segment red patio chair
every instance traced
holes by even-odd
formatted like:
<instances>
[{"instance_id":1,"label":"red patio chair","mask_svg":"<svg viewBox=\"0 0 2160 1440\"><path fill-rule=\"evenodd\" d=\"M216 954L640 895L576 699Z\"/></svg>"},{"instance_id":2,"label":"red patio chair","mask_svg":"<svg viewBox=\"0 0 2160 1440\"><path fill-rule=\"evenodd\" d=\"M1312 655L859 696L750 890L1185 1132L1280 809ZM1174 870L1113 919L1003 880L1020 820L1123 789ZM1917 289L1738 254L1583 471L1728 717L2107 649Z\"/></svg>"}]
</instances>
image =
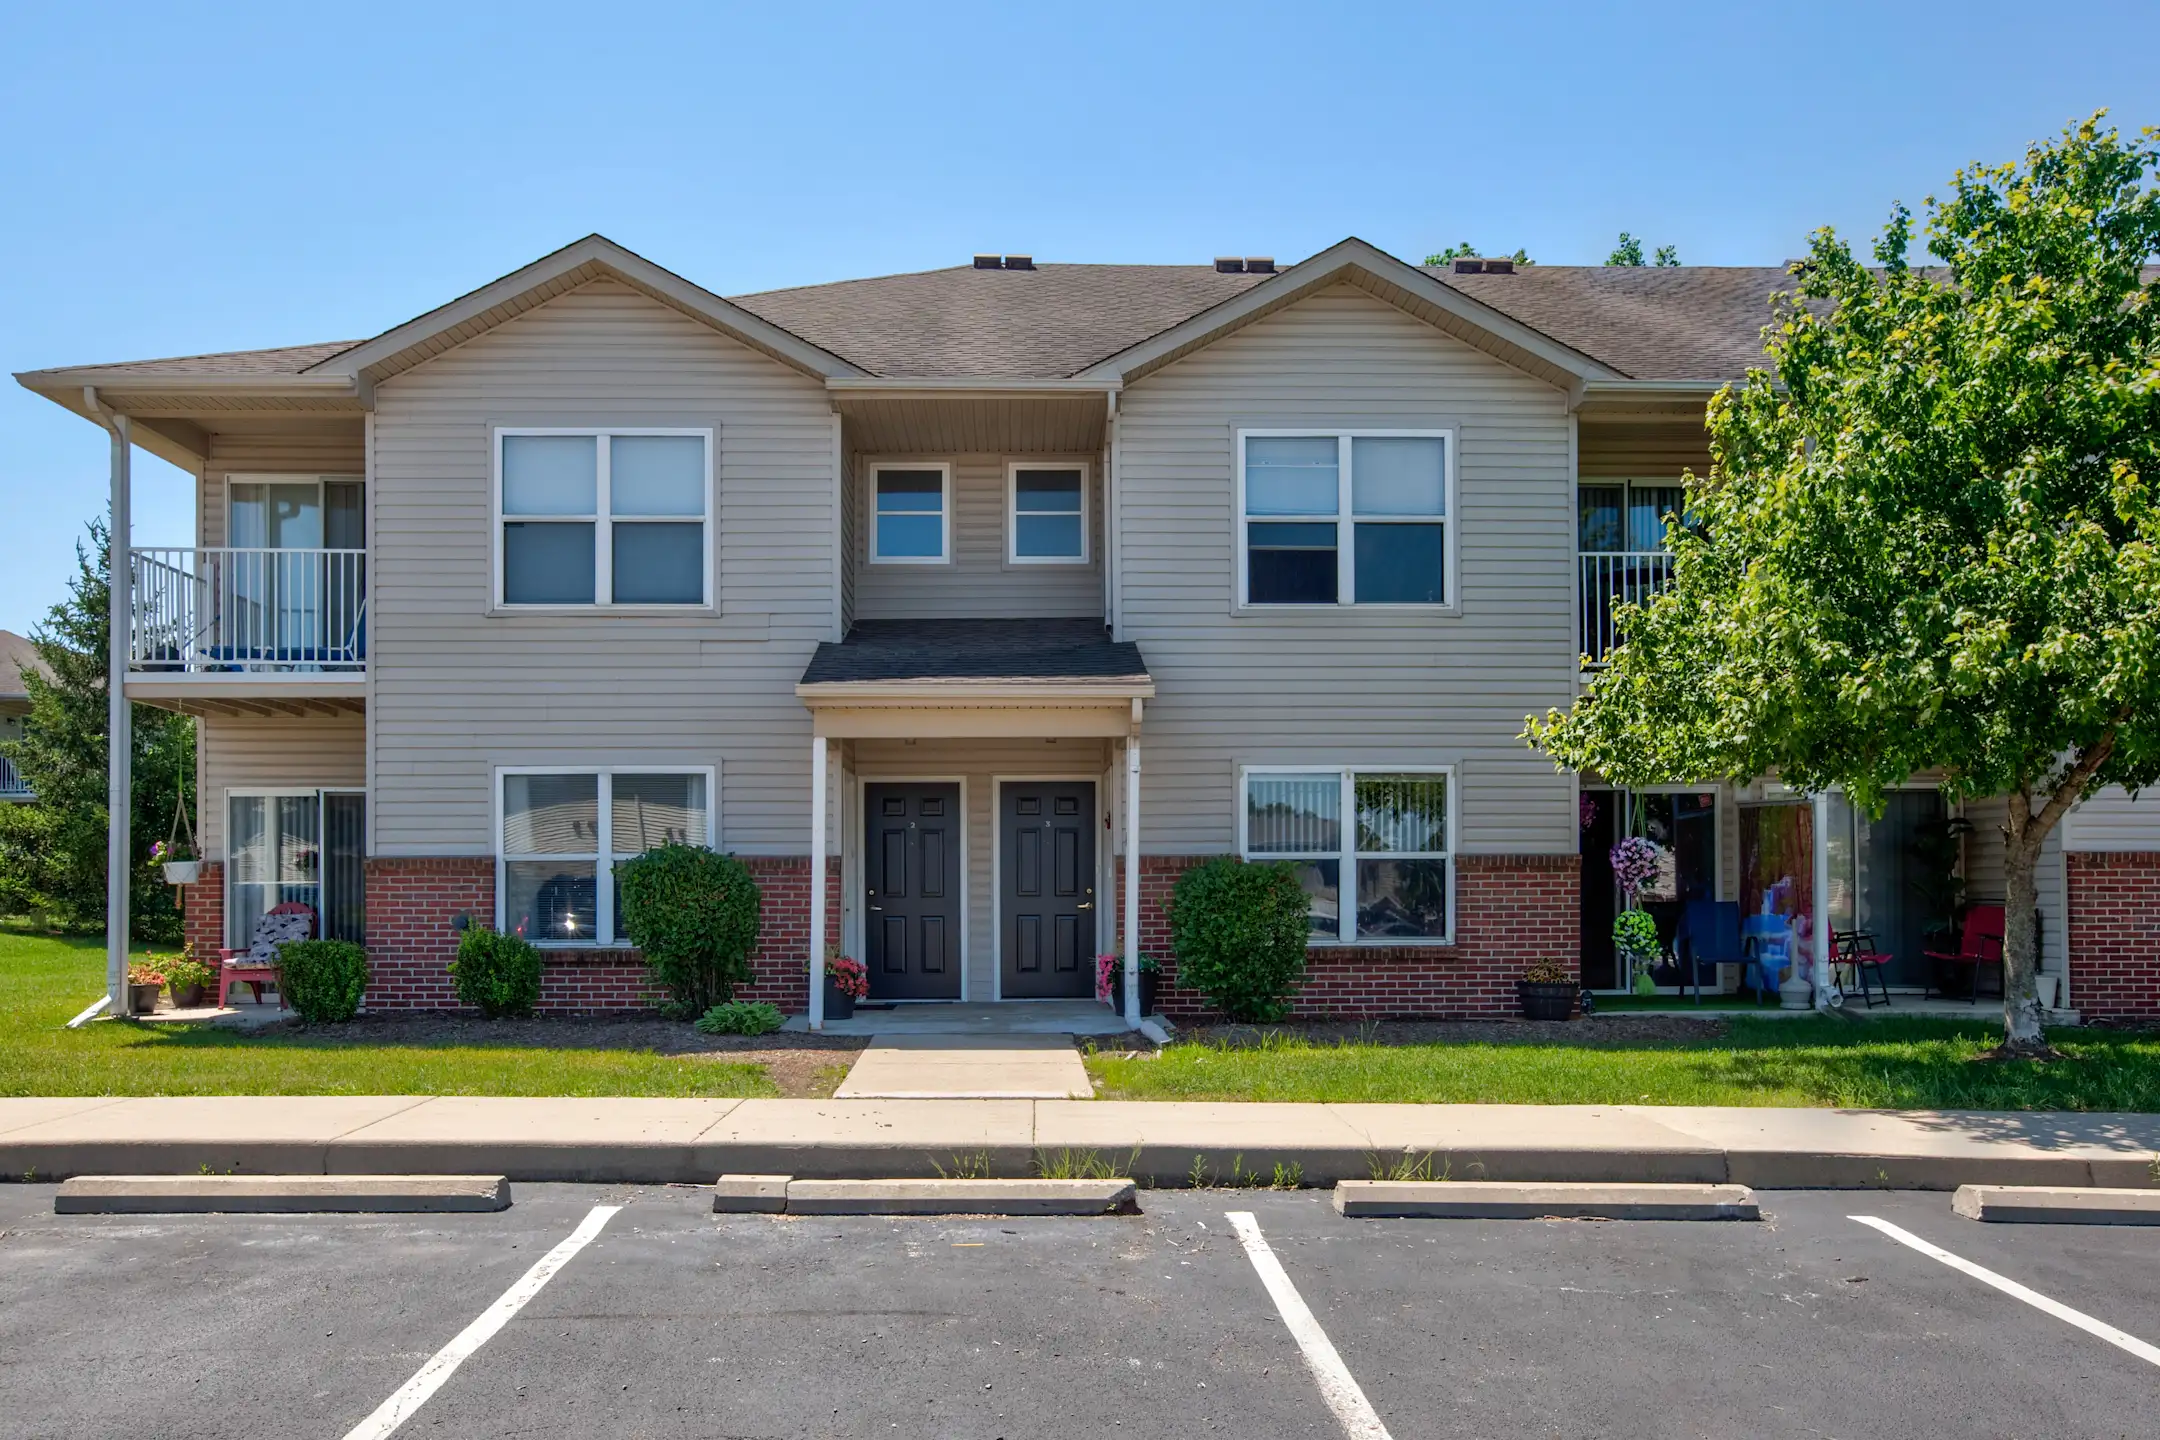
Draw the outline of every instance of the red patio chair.
<instances>
[{"instance_id":1,"label":"red patio chair","mask_svg":"<svg viewBox=\"0 0 2160 1440\"><path fill-rule=\"evenodd\" d=\"M1895 957L1877 950L1873 934L1865 931L1846 931L1833 933L1833 965L1850 967L1855 985L1861 990L1865 1008L1873 1008L1878 1004L1887 1006L1891 1002L1884 973ZM1872 991L1868 983L1871 976L1875 983Z\"/></svg>"},{"instance_id":2,"label":"red patio chair","mask_svg":"<svg viewBox=\"0 0 2160 1440\"><path fill-rule=\"evenodd\" d=\"M1966 913L1956 953L1929 951L1923 953L1932 963L1928 994L1940 989L1945 998L1951 998L1949 989L1936 983L1940 975L1961 970L1967 972L1966 999L1975 1004L1978 998L1978 983L1981 967L1991 965L1997 969L2000 994L2005 926L2005 907L2001 905L1975 905Z\"/></svg>"},{"instance_id":3,"label":"red patio chair","mask_svg":"<svg viewBox=\"0 0 2160 1440\"><path fill-rule=\"evenodd\" d=\"M257 923L247 949L220 949L218 1004L221 1009L227 1007L231 988L242 983L250 986L257 1004L261 1003L263 984L277 985L280 1008L287 1008L286 995L278 980L279 947L291 940L313 938L316 921L315 909L301 902L284 902L270 909Z\"/></svg>"}]
</instances>

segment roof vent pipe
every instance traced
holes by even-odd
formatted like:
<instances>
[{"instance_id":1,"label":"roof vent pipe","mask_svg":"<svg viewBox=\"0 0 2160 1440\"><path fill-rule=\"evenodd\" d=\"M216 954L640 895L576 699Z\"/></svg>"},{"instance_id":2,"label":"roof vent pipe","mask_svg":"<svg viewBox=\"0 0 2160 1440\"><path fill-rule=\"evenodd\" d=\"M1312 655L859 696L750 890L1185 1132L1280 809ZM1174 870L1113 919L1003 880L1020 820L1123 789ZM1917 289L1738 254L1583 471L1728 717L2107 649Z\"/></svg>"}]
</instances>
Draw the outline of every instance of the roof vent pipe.
<instances>
[{"instance_id":1,"label":"roof vent pipe","mask_svg":"<svg viewBox=\"0 0 2160 1440\"><path fill-rule=\"evenodd\" d=\"M1453 274L1473 274L1480 273L1484 267L1484 261L1474 258L1457 258L1452 263Z\"/></svg>"},{"instance_id":2,"label":"roof vent pipe","mask_svg":"<svg viewBox=\"0 0 2160 1440\"><path fill-rule=\"evenodd\" d=\"M1215 257L1214 262L1214 269L1219 273L1232 274L1245 273L1247 263L1240 257Z\"/></svg>"},{"instance_id":3,"label":"roof vent pipe","mask_svg":"<svg viewBox=\"0 0 2160 1440\"><path fill-rule=\"evenodd\" d=\"M1244 269L1246 273L1259 274L1271 274L1276 273L1276 266L1273 257L1246 257L1244 261Z\"/></svg>"},{"instance_id":4,"label":"roof vent pipe","mask_svg":"<svg viewBox=\"0 0 2160 1440\"><path fill-rule=\"evenodd\" d=\"M992 270L1001 269L1002 259L1000 255L992 254L975 254L973 258L973 268L979 270Z\"/></svg>"},{"instance_id":5,"label":"roof vent pipe","mask_svg":"<svg viewBox=\"0 0 2160 1440\"><path fill-rule=\"evenodd\" d=\"M1003 262L1003 268L1007 270L1034 270L1035 266L1032 257L1027 255L1005 255Z\"/></svg>"}]
</instances>

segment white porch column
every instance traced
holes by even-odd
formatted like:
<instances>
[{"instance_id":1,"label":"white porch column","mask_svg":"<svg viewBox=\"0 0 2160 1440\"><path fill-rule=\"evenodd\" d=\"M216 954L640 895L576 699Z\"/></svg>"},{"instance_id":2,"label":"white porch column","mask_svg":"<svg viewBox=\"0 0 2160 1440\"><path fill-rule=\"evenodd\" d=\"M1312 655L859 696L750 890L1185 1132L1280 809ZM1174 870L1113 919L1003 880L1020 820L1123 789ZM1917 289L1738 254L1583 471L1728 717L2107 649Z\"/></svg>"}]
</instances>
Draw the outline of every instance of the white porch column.
<instances>
[{"instance_id":1,"label":"white porch column","mask_svg":"<svg viewBox=\"0 0 2160 1440\"><path fill-rule=\"evenodd\" d=\"M131 714L124 687L131 647L132 618L131 545L131 426L128 418L106 410L93 388L87 396L103 417L112 435L110 472L108 707L108 840L107 953L110 1014L130 1014L127 971L130 934L131 828Z\"/></svg>"},{"instance_id":2,"label":"white porch column","mask_svg":"<svg viewBox=\"0 0 2160 1440\"><path fill-rule=\"evenodd\" d=\"M1827 1008L1832 938L1831 929L1830 795L1824 791L1811 797L1814 838L1813 849L1812 962L1813 1004L1818 1010Z\"/></svg>"},{"instance_id":3,"label":"white porch column","mask_svg":"<svg viewBox=\"0 0 2160 1440\"><path fill-rule=\"evenodd\" d=\"M809 956L809 1025L812 1030L821 1030L824 1022L824 954L827 930L826 876L828 781L828 741L822 734L813 738Z\"/></svg>"},{"instance_id":4,"label":"white porch column","mask_svg":"<svg viewBox=\"0 0 2160 1440\"><path fill-rule=\"evenodd\" d=\"M1124 893L1124 1008L1127 1025L1137 1028L1142 1018L1140 1011L1140 890L1141 880L1139 819L1141 761L1137 728L1126 741ZM1140 709L1140 702L1136 699L1133 703L1136 720Z\"/></svg>"}]
</instances>

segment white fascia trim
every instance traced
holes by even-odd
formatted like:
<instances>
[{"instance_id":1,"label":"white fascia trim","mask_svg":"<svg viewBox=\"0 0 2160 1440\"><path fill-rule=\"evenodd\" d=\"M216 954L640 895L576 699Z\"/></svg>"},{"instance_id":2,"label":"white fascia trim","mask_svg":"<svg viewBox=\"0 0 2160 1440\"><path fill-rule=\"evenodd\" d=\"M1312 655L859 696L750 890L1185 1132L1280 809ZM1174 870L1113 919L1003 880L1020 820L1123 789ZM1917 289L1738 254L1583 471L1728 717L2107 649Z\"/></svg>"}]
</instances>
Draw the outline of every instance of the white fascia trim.
<instances>
[{"instance_id":1,"label":"white fascia trim","mask_svg":"<svg viewBox=\"0 0 2160 1440\"><path fill-rule=\"evenodd\" d=\"M956 680L940 682L870 681L798 683L794 693L812 707L819 703L850 706L886 704L946 706L978 706L990 701L1037 707L1052 707L1082 703L1118 703L1155 696L1153 681L1120 684L1039 682L1031 683Z\"/></svg>"},{"instance_id":2,"label":"white fascia trim","mask_svg":"<svg viewBox=\"0 0 2160 1440\"><path fill-rule=\"evenodd\" d=\"M1092 395L1121 391L1123 382L1115 379L1083 379L1075 377L951 377L843 376L826 379L826 389L836 392L913 393L948 395L991 395L1057 393Z\"/></svg>"}]
</instances>

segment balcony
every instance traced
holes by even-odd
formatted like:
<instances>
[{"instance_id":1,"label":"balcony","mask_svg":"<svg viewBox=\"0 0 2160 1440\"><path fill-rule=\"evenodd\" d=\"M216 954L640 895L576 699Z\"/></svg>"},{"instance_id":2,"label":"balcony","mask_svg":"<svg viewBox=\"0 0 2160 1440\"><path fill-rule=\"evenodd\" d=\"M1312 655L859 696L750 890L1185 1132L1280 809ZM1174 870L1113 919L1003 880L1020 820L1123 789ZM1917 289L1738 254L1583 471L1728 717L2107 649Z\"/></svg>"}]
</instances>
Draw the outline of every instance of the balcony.
<instances>
[{"instance_id":1,"label":"balcony","mask_svg":"<svg viewBox=\"0 0 2160 1440\"><path fill-rule=\"evenodd\" d=\"M0 755L0 802L24 801L34 798L34 793L20 775L13 762Z\"/></svg>"},{"instance_id":2,"label":"balcony","mask_svg":"<svg viewBox=\"0 0 2160 1440\"><path fill-rule=\"evenodd\" d=\"M1591 665L1601 665L1622 639L1617 612L1625 604L1641 604L1671 583L1673 556L1668 550L1658 549L1629 551L1579 551L1580 603L1578 649Z\"/></svg>"},{"instance_id":3,"label":"balcony","mask_svg":"<svg viewBox=\"0 0 2160 1440\"><path fill-rule=\"evenodd\" d=\"M282 707L260 703L267 697L302 696L341 703L363 697L367 663L367 559L365 549L155 547L131 550L133 618L129 656L129 694L152 703L221 697L239 712L276 713ZM181 703L176 708L211 714L226 706Z\"/></svg>"}]
</instances>

